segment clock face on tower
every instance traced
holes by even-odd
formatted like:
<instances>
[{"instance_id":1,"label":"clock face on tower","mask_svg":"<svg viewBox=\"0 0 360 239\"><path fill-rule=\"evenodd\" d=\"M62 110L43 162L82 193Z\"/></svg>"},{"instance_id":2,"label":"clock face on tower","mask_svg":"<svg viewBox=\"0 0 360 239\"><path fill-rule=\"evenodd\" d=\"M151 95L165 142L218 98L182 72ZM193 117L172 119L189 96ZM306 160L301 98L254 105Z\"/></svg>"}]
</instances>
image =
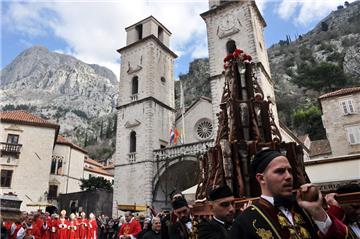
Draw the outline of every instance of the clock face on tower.
<instances>
[{"instance_id":1,"label":"clock face on tower","mask_svg":"<svg viewBox=\"0 0 360 239\"><path fill-rule=\"evenodd\" d=\"M228 31L235 27L235 19L233 15L231 14L229 15L225 15L221 20L219 25L219 29L223 31Z\"/></svg>"},{"instance_id":2,"label":"clock face on tower","mask_svg":"<svg viewBox=\"0 0 360 239\"><path fill-rule=\"evenodd\" d=\"M217 35L221 38L229 36L239 31L238 23L236 17L232 14L228 14L224 16L223 16L219 19L219 23L217 31Z\"/></svg>"}]
</instances>

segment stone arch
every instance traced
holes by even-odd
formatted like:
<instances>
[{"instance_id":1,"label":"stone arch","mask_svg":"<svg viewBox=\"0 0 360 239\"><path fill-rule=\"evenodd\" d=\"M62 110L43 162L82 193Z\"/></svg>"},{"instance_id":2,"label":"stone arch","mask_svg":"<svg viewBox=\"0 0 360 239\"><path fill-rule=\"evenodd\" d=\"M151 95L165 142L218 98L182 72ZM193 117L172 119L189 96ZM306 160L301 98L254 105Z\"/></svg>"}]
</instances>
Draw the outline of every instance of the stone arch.
<instances>
[{"instance_id":1,"label":"stone arch","mask_svg":"<svg viewBox=\"0 0 360 239\"><path fill-rule=\"evenodd\" d=\"M155 162L155 166L154 177L152 182L153 188L153 206L158 209L165 208L171 208L170 200L169 195L172 191L180 192L195 185L198 181L199 173L199 163L196 155L190 154L177 157L166 161L167 162L159 161Z\"/></svg>"}]
</instances>

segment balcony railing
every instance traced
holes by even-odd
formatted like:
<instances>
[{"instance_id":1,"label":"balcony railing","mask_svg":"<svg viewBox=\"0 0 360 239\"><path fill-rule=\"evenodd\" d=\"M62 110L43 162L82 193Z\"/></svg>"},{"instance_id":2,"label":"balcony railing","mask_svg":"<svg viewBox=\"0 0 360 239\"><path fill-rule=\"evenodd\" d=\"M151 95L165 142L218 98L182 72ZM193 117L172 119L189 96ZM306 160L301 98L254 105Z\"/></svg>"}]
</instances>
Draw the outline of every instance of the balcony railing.
<instances>
[{"instance_id":1,"label":"balcony railing","mask_svg":"<svg viewBox=\"0 0 360 239\"><path fill-rule=\"evenodd\" d=\"M138 99L138 94L134 94L130 96L131 101L137 101Z\"/></svg>"},{"instance_id":2,"label":"balcony railing","mask_svg":"<svg viewBox=\"0 0 360 239\"><path fill-rule=\"evenodd\" d=\"M3 142L1 142L1 156L7 155L14 156L17 158L19 157L21 146L22 148L22 144L15 144Z\"/></svg>"},{"instance_id":3,"label":"balcony railing","mask_svg":"<svg viewBox=\"0 0 360 239\"><path fill-rule=\"evenodd\" d=\"M133 153L129 153L128 156L128 160L131 164L132 163L136 162L136 152L131 152Z\"/></svg>"}]
</instances>

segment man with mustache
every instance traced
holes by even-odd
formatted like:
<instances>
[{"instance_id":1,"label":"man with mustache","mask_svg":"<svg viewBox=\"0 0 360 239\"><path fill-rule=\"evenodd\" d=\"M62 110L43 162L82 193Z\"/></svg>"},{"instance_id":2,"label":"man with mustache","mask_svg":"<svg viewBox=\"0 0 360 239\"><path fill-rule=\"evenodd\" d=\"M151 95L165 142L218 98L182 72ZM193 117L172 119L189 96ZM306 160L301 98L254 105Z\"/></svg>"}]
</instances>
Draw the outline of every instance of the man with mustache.
<instances>
[{"instance_id":1,"label":"man with mustache","mask_svg":"<svg viewBox=\"0 0 360 239\"><path fill-rule=\"evenodd\" d=\"M296 195L293 194L293 180L292 169L288 159L277 151L271 149L267 149L257 153L251 163L252 170L255 175L257 181L260 185L262 194L259 200L255 202L241 213L236 219L232 228L231 237L235 239L244 238L248 239L267 238L273 238L284 239L288 238L303 239L329 238L333 239L346 237L347 230L346 226L333 216L329 216L322 207L322 196L320 191L316 201L306 201L301 198L301 193L298 191ZM314 185L306 184L301 186L301 192L307 192Z\"/></svg>"}]
</instances>

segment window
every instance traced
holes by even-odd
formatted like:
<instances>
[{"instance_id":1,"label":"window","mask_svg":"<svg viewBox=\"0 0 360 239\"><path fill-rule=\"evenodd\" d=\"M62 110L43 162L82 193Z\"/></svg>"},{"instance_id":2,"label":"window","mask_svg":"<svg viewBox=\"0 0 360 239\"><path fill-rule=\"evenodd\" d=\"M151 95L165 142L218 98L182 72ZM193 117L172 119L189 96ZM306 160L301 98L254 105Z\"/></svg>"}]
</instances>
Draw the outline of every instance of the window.
<instances>
[{"instance_id":1,"label":"window","mask_svg":"<svg viewBox=\"0 0 360 239\"><path fill-rule=\"evenodd\" d=\"M158 38L162 43L163 41L163 30L159 25L158 27Z\"/></svg>"},{"instance_id":2,"label":"window","mask_svg":"<svg viewBox=\"0 0 360 239\"><path fill-rule=\"evenodd\" d=\"M135 95L133 94L138 94L138 76L134 76L132 79L132 94Z\"/></svg>"},{"instance_id":3,"label":"window","mask_svg":"<svg viewBox=\"0 0 360 239\"><path fill-rule=\"evenodd\" d=\"M195 130L198 138L203 139L209 139L212 135L213 131L213 127L211 121L207 119L203 119L199 121L198 121L196 125L195 126Z\"/></svg>"},{"instance_id":4,"label":"window","mask_svg":"<svg viewBox=\"0 0 360 239\"><path fill-rule=\"evenodd\" d=\"M56 162L57 162L55 158L53 158L51 164L51 169L50 174L55 174L56 168Z\"/></svg>"},{"instance_id":5,"label":"window","mask_svg":"<svg viewBox=\"0 0 360 239\"><path fill-rule=\"evenodd\" d=\"M136 152L136 132L134 131L133 130L130 134L130 153L132 153Z\"/></svg>"},{"instance_id":6,"label":"window","mask_svg":"<svg viewBox=\"0 0 360 239\"><path fill-rule=\"evenodd\" d=\"M63 171L62 166L63 163L61 159L59 159L58 162L57 173L55 174L60 175L62 175L63 172L61 171Z\"/></svg>"},{"instance_id":7,"label":"window","mask_svg":"<svg viewBox=\"0 0 360 239\"><path fill-rule=\"evenodd\" d=\"M349 100L344 100L340 102L340 105L342 109L344 115L354 114L355 112L355 110L353 102L350 98Z\"/></svg>"},{"instance_id":8,"label":"window","mask_svg":"<svg viewBox=\"0 0 360 239\"><path fill-rule=\"evenodd\" d=\"M11 170L1 170L1 187L10 187L11 185L12 173L14 172Z\"/></svg>"},{"instance_id":9,"label":"window","mask_svg":"<svg viewBox=\"0 0 360 239\"><path fill-rule=\"evenodd\" d=\"M18 144L19 136L19 135L12 134L8 134L7 139L7 143L12 144Z\"/></svg>"},{"instance_id":10,"label":"window","mask_svg":"<svg viewBox=\"0 0 360 239\"><path fill-rule=\"evenodd\" d=\"M49 185L49 189L48 198L49 200L54 199L58 198L57 197L58 186L56 185Z\"/></svg>"},{"instance_id":11,"label":"window","mask_svg":"<svg viewBox=\"0 0 360 239\"><path fill-rule=\"evenodd\" d=\"M348 142L352 145L356 144L360 144L360 124L359 126L355 126L349 127L346 128L348 138Z\"/></svg>"},{"instance_id":12,"label":"window","mask_svg":"<svg viewBox=\"0 0 360 239\"><path fill-rule=\"evenodd\" d=\"M135 28L137 32L138 40L141 40L142 39L142 35L143 27L140 23L140 25L137 25Z\"/></svg>"}]
</instances>

